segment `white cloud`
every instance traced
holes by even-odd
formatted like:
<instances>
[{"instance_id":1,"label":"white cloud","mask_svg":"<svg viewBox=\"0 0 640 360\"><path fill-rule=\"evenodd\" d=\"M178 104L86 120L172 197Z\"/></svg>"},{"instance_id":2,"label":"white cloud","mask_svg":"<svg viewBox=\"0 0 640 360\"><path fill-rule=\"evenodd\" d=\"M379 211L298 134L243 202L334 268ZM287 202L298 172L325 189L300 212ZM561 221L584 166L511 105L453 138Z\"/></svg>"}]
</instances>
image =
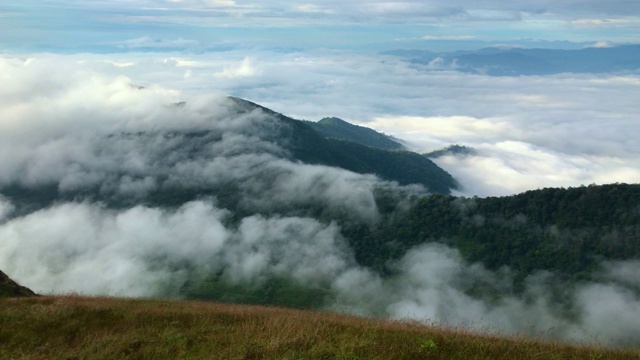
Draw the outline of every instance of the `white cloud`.
<instances>
[{"instance_id":1,"label":"white cloud","mask_svg":"<svg viewBox=\"0 0 640 360\"><path fill-rule=\"evenodd\" d=\"M200 45L199 41L180 38L174 39L156 39L150 36L144 36L138 38L126 40L121 42L117 43L118 46L130 49L149 48L157 49L170 48L178 48L185 49L193 47L196 47Z\"/></svg>"},{"instance_id":2,"label":"white cloud","mask_svg":"<svg viewBox=\"0 0 640 360\"><path fill-rule=\"evenodd\" d=\"M117 67L121 67L121 68L134 66L135 64L135 62L120 62L112 61L110 62L113 66Z\"/></svg>"},{"instance_id":3,"label":"white cloud","mask_svg":"<svg viewBox=\"0 0 640 360\"><path fill-rule=\"evenodd\" d=\"M633 18L592 18L586 19L577 19L570 22L573 25L579 27L591 28L592 27L600 28L607 27L620 27L633 25L638 23L639 19Z\"/></svg>"},{"instance_id":4,"label":"white cloud","mask_svg":"<svg viewBox=\"0 0 640 360\"><path fill-rule=\"evenodd\" d=\"M15 208L13 204L2 196L0 194L0 222L1 224L4 220Z\"/></svg>"},{"instance_id":5,"label":"white cloud","mask_svg":"<svg viewBox=\"0 0 640 360\"><path fill-rule=\"evenodd\" d=\"M475 36L465 35L442 35L438 36L434 35L426 35L421 38L421 39L431 41L431 40L446 41L459 41L472 40L476 38Z\"/></svg>"},{"instance_id":6,"label":"white cloud","mask_svg":"<svg viewBox=\"0 0 640 360\"><path fill-rule=\"evenodd\" d=\"M589 47L596 48L609 48L614 46L610 43L605 41L599 41L590 45Z\"/></svg>"},{"instance_id":7,"label":"white cloud","mask_svg":"<svg viewBox=\"0 0 640 360\"><path fill-rule=\"evenodd\" d=\"M312 4L301 4L299 5L295 5L294 8L297 11L304 13L312 13L329 14L333 14L334 12L333 10L324 8L320 6Z\"/></svg>"},{"instance_id":8,"label":"white cloud","mask_svg":"<svg viewBox=\"0 0 640 360\"><path fill-rule=\"evenodd\" d=\"M215 77L229 78L233 79L239 77L248 77L256 75L258 71L255 66L252 65L252 60L249 58L244 58L240 64L236 65L227 66L221 71L214 74Z\"/></svg>"}]
</instances>

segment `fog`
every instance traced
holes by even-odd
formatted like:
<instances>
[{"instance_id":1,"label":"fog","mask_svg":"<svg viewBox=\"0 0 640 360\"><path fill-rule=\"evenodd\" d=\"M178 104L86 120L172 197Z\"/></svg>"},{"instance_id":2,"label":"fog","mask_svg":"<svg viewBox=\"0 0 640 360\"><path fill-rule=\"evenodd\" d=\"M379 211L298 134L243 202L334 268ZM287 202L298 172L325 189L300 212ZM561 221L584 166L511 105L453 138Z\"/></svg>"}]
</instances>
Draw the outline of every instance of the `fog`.
<instances>
[{"instance_id":1,"label":"fog","mask_svg":"<svg viewBox=\"0 0 640 360\"><path fill-rule=\"evenodd\" d=\"M515 295L509 268L492 273L481 264L467 264L456 250L435 243L415 247L392 265L393 275L384 276L357 264L339 225L289 208L316 206L345 213L366 224L375 224L381 215L373 196L377 188L399 187L372 176L293 161L274 138L283 125L260 110L242 112L221 93L243 96L291 116L310 119L334 115L404 138L411 148L425 152L457 142L477 148L477 156L440 158L437 162L463 182L465 194L498 195L545 186L562 186L619 181L636 182L640 179L635 125L637 74L590 76L565 75L539 78L495 78L444 71L432 72L397 61L325 53L316 55L272 54L273 58L206 55L185 59L160 58L150 54L128 54L116 59L93 55L38 55L34 58L0 57L0 184L33 187L53 183L61 193L97 188L104 198L133 201L131 205L113 208L92 199L57 203L29 214L15 214L20 205L0 197L0 268L17 281L39 293L75 293L127 296L180 296L180 290L188 281L215 273L235 284L250 286L281 276L303 286L328 288L325 308L345 312L491 330L501 333L523 333L554 339L632 346L640 345L638 262L604 263L598 276L569 290L570 310L553 300L545 273L531 275L522 295ZM235 200L242 211L221 205L214 194L171 209L136 203L136 199L177 186L199 189L226 185L236 185ZM470 294L477 283L503 294L498 300Z\"/></svg>"}]
</instances>

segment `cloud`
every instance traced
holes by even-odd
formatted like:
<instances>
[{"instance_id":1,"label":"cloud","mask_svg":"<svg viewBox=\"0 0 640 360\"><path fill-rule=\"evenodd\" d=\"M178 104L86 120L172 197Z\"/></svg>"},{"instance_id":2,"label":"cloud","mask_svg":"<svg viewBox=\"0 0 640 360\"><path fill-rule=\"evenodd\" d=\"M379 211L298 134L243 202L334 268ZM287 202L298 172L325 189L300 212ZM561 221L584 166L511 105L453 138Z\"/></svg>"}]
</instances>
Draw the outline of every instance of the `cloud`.
<instances>
[{"instance_id":1,"label":"cloud","mask_svg":"<svg viewBox=\"0 0 640 360\"><path fill-rule=\"evenodd\" d=\"M0 245L0 263L17 278L40 293L60 293L71 292L128 296L175 296L188 279L222 271L232 282L246 284L259 283L272 276L285 276L308 285L332 277L352 262L335 225L324 225L312 219L251 216L243 219L237 228L225 227L228 211L215 208L211 203L198 201L185 204L176 210L165 210L140 206L121 211L106 210L95 204L63 204L16 219L0 226L3 241Z\"/></svg>"},{"instance_id":2,"label":"cloud","mask_svg":"<svg viewBox=\"0 0 640 360\"><path fill-rule=\"evenodd\" d=\"M221 71L214 74L215 77L232 78L243 77L247 77L256 75L258 71L253 65L252 67L252 62L250 58L245 58L239 65L226 67Z\"/></svg>"},{"instance_id":3,"label":"cloud","mask_svg":"<svg viewBox=\"0 0 640 360\"><path fill-rule=\"evenodd\" d=\"M174 39L155 39L149 36L144 36L138 38L126 40L118 43L117 45L128 49L132 49L149 48L157 50L166 49L186 49L199 46L200 45L199 41L180 38Z\"/></svg>"},{"instance_id":4,"label":"cloud","mask_svg":"<svg viewBox=\"0 0 640 360\"><path fill-rule=\"evenodd\" d=\"M0 196L0 222L1 224L4 220L15 208L11 202L6 199L2 196Z\"/></svg>"},{"instance_id":5,"label":"cloud","mask_svg":"<svg viewBox=\"0 0 640 360\"><path fill-rule=\"evenodd\" d=\"M577 19L570 22L571 25L582 28L592 28L623 27L630 26L633 24L637 24L638 19L630 18L590 18L588 19L585 18L581 19Z\"/></svg>"},{"instance_id":6,"label":"cloud","mask_svg":"<svg viewBox=\"0 0 640 360\"><path fill-rule=\"evenodd\" d=\"M369 52L394 49L398 46L424 48L425 44L435 50L452 50L480 48L497 43L536 44L537 41L549 41L562 48L581 46L594 40L621 43L635 42L634 31L638 23L636 4L620 1L602 3L594 1L566 2L537 1L533 3L459 0L454 2L420 1L308 1L298 4L282 1L218 1L196 0L175 1L155 0L127 1L49 1L45 4L34 0L24 0L20 6L0 5L0 12L13 13L0 26L6 35L0 40L4 49L11 51L49 51L66 53L152 51L179 51L202 52L232 48L331 49L349 49ZM427 43L419 39L425 32L443 38ZM455 36L473 34L474 38L463 41Z\"/></svg>"},{"instance_id":7,"label":"cloud","mask_svg":"<svg viewBox=\"0 0 640 360\"><path fill-rule=\"evenodd\" d=\"M413 25L430 24L451 25L465 23L505 21L518 23L524 26L537 22L543 22L560 30L566 21L576 21L580 24L603 18L612 24L619 21L635 22L638 18L628 15L638 13L639 8L637 4L621 0L604 2L592 0L570 1L561 2L544 0L532 2L517 2L456 0L445 3L436 0L424 1L412 0L398 1L364 0L347 2L337 1L309 1L296 5L283 1L260 2L256 1L208 0L146 0L142 1L94 2L68 1L49 1L47 9L59 16L72 16L89 10L97 16L82 20L88 22L97 22L105 24L122 23L130 24L134 20L153 23L170 24L176 28L184 29L185 24L197 24L213 27L233 25L270 27L286 25L313 25L321 15L324 24L330 25L359 23L364 24L396 24L400 22ZM9 7L3 12L8 13L18 12L22 15L33 16L40 4L32 0L28 0L22 8ZM206 17L215 17L222 21L210 22ZM65 12L53 11L64 8Z\"/></svg>"},{"instance_id":8,"label":"cloud","mask_svg":"<svg viewBox=\"0 0 640 360\"><path fill-rule=\"evenodd\" d=\"M609 48L614 46L608 42L599 41L601 42L597 42L589 46L589 47L596 48Z\"/></svg>"},{"instance_id":9,"label":"cloud","mask_svg":"<svg viewBox=\"0 0 640 360\"><path fill-rule=\"evenodd\" d=\"M640 338L637 334L638 320L632 309L640 305L640 298L637 294L622 286L599 283L588 283L580 285L570 293L570 307L576 307L570 312L551 298L552 291L546 284L547 275L542 273L528 277L525 291L520 295L511 295L512 278L507 268L497 272L489 272L480 264L469 264L464 262L457 251L440 244L426 244L410 250L396 265L397 274L393 277L382 279L376 275L361 269L351 269L335 280L334 287L338 292L335 308L366 314L383 314L400 319L417 319L433 324L465 327L471 329L501 333L522 333L547 339L625 346L637 346ZM502 294L498 301L470 295L468 290L475 286L489 287ZM624 263L610 263L610 268L627 270L629 265Z\"/></svg>"},{"instance_id":10,"label":"cloud","mask_svg":"<svg viewBox=\"0 0 640 360\"><path fill-rule=\"evenodd\" d=\"M465 35L444 35L438 36L430 35L426 35L421 38L421 39L430 41L434 40L441 41L459 41L472 40L476 38L475 36Z\"/></svg>"},{"instance_id":11,"label":"cloud","mask_svg":"<svg viewBox=\"0 0 640 360\"><path fill-rule=\"evenodd\" d=\"M324 8L317 5L311 4L301 4L299 5L295 5L294 8L296 10L303 13L312 13L329 14L333 14L334 12L333 10Z\"/></svg>"}]
</instances>

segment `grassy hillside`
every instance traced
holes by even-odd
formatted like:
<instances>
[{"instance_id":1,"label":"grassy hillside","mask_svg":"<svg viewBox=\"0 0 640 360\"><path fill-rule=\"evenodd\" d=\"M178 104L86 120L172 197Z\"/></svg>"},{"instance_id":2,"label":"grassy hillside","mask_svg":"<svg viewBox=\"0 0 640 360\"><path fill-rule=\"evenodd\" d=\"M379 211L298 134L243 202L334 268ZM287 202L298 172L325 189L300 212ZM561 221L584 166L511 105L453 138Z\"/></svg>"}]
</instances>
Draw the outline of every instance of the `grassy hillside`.
<instances>
[{"instance_id":1,"label":"grassy hillside","mask_svg":"<svg viewBox=\"0 0 640 360\"><path fill-rule=\"evenodd\" d=\"M276 359L520 359L639 359L639 352L546 343L522 338L503 338L487 335L475 335L459 329L443 329L411 323L377 321L329 313L297 311L278 308L254 307L199 302L94 298L67 296L50 297L0 299L0 358L5 359Z\"/></svg>"}]
</instances>

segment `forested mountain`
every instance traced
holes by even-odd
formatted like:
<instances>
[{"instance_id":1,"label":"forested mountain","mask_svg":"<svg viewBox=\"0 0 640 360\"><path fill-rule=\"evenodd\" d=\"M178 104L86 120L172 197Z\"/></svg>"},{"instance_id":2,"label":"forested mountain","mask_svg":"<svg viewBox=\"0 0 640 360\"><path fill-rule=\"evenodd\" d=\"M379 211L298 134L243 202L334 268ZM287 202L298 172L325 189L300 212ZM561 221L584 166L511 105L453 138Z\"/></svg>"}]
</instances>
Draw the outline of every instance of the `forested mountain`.
<instances>
[{"instance_id":1,"label":"forested mountain","mask_svg":"<svg viewBox=\"0 0 640 360\"><path fill-rule=\"evenodd\" d=\"M637 259L640 255L640 185L614 184L599 186L587 186L566 189L552 188L530 191L515 196L479 198L464 198L436 195L421 197L413 208L404 215L386 224L354 244L360 262L377 268L392 259L401 257L409 248L427 242L440 242L458 249L469 262L480 262L494 271L506 265L515 272L516 278L521 280L537 271L544 270L575 280L585 280L598 270L603 261Z\"/></svg>"},{"instance_id":2,"label":"forested mountain","mask_svg":"<svg viewBox=\"0 0 640 360\"><path fill-rule=\"evenodd\" d=\"M459 186L453 177L430 160L426 160L419 155L408 151L390 151L404 149L402 145L392 140L387 136L367 128L353 125L336 118L326 118L317 123L295 120L261 107L265 111L272 114L290 125L291 133L283 136L278 141L282 146L290 150L294 158L310 164L319 164L338 167L363 174L375 174L386 180L396 181L402 185L419 184L425 186L428 190L436 193L447 194ZM232 98L244 109L250 110L260 105L236 98Z\"/></svg>"},{"instance_id":3,"label":"forested mountain","mask_svg":"<svg viewBox=\"0 0 640 360\"><path fill-rule=\"evenodd\" d=\"M307 124L326 138L332 138L350 141L371 147L389 150L406 150L403 145L391 137L368 128L351 124L341 119L333 117L324 118L317 122L308 121Z\"/></svg>"}]
</instances>

